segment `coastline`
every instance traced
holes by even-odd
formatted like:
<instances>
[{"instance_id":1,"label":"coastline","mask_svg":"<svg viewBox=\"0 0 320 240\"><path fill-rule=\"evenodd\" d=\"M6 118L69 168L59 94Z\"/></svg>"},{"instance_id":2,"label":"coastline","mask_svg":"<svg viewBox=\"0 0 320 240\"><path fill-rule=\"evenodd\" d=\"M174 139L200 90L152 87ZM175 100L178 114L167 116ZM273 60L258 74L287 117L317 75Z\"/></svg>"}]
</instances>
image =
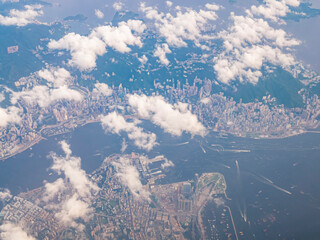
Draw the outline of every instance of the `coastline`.
<instances>
[{"instance_id":1,"label":"coastline","mask_svg":"<svg viewBox=\"0 0 320 240\"><path fill-rule=\"evenodd\" d=\"M43 128L39 131L39 135L33 140L24 145L8 155L1 158L0 157L0 161L4 162L5 160L15 156L16 155L23 152L37 144L41 141L43 140L47 140L47 138L42 136L41 133L43 131L47 129L51 129L63 126L66 124L70 124L74 119L73 120L69 120L61 123L57 125L53 125L47 126ZM76 128L84 126L91 123L96 123L100 121L96 119L92 120L87 120L83 123L78 125L74 128L71 130L73 130ZM64 133L59 133L51 135L48 137L56 136L68 133L69 132L62 132Z\"/></svg>"},{"instance_id":2,"label":"coastline","mask_svg":"<svg viewBox=\"0 0 320 240\"><path fill-rule=\"evenodd\" d=\"M10 154L4 157L0 158L0 161L4 162L5 160L14 156L25 151L26 150L37 144L42 140L47 139L41 136L38 136L37 138L23 146L23 147L17 149L17 150Z\"/></svg>"},{"instance_id":3,"label":"coastline","mask_svg":"<svg viewBox=\"0 0 320 240\"><path fill-rule=\"evenodd\" d=\"M26 150L39 143L40 141L45 140L49 137L61 135L66 133L71 132L75 129L92 123L97 123L100 121L97 119L92 119L83 121L84 119L70 119L61 123L56 125L51 125L43 127L39 132L40 135L32 141L27 143L20 148L6 156L0 158L0 161L4 162L5 160L25 151ZM239 134L231 133L224 131L217 131L209 128L213 133L222 134L226 134L241 138L246 138L260 140L269 140L284 139L308 133L320 134L320 129L319 131L320 123L314 127L309 129L296 131L286 135L274 136L264 135L268 137L264 137L244 136ZM70 129L70 131L63 132L55 134L50 135L45 137L40 134L45 130L57 128L65 126L66 125L71 125L66 129ZM131 116L126 116L126 119L131 118Z\"/></svg>"}]
</instances>

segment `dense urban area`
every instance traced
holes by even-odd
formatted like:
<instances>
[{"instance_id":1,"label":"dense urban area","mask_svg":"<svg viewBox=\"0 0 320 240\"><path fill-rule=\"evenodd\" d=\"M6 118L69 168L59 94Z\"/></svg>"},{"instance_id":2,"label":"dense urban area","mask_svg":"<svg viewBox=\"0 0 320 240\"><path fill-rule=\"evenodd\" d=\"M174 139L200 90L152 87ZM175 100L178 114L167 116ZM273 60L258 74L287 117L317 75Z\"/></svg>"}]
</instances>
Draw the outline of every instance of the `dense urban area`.
<instances>
[{"instance_id":1,"label":"dense urban area","mask_svg":"<svg viewBox=\"0 0 320 240\"><path fill-rule=\"evenodd\" d=\"M21 193L17 196L5 198L5 205L0 214L1 220L16 223L28 230L30 234L38 239L153 239L184 239L189 237L207 239L214 239L218 236L230 239L236 239L236 231L231 211L227 205L226 184L224 176L218 173L205 173L188 181L163 185L157 184L157 180L165 178L167 169L174 165L162 155L149 160L146 156L133 153L129 155L113 155L107 158L100 167L89 175L90 181L98 186L98 190L94 192L89 202L90 206L94 209L87 219L79 221L76 226L65 226L57 220L58 214L50 208L50 204L44 202L46 188L42 187L28 192ZM146 183L138 192L129 184L123 184L120 166L137 169L141 178ZM64 183L67 189L63 193L59 192L52 200L55 206L61 204L66 196L72 196L74 190L69 181L65 178ZM204 216L203 210L208 203L216 201L215 214L213 219ZM211 227L216 225L216 230Z\"/></svg>"},{"instance_id":2,"label":"dense urban area","mask_svg":"<svg viewBox=\"0 0 320 240\"><path fill-rule=\"evenodd\" d=\"M247 103L237 102L231 98L227 97L222 93L212 94L213 81L207 79L201 80L196 78L190 86L187 80L183 85L179 80L177 86L168 84L165 88L159 83L153 82L156 91L153 95L159 94L157 90L165 91L165 96L168 102L173 104L180 102L188 103L190 109L209 130L226 133L241 137L268 138L281 138L296 135L317 127L319 123L318 117L320 113L320 100L316 94L309 97L301 91L306 107L300 108L290 108L277 104L275 99L269 96L263 97L262 101L256 101ZM88 123L100 121L100 116L114 111L118 111L128 116L135 114L127 108L128 104L127 95L136 93L142 95L142 91L131 92L120 84L118 87L112 85L106 93L80 86L74 79L68 83L72 89L82 93L82 101L70 101L66 100L58 101L48 106L41 107L37 104L27 102L22 98L18 100L17 104L25 113L20 123L13 124L0 128L0 159L3 160L27 149L36 143L51 136L65 133ZM17 87L26 90L38 85L40 80L35 75L20 79L15 83ZM83 74L84 79L91 77Z\"/></svg>"}]
</instances>

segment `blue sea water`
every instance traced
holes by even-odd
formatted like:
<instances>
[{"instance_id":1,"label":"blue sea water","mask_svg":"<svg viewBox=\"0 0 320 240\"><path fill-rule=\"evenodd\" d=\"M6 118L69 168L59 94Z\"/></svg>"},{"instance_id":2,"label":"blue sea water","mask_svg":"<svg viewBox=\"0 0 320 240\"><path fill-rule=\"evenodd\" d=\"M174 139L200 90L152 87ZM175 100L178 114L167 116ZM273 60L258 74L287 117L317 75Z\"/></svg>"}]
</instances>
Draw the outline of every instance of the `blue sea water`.
<instances>
[{"instance_id":1,"label":"blue sea water","mask_svg":"<svg viewBox=\"0 0 320 240\"><path fill-rule=\"evenodd\" d=\"M320 235L320 190L318 186L320 179L320 134L309 133L285 139L261 140L238 138L228 135L224 136L213 133L204 139L185 135L181 137L172 137L147 123L145 127L157 133L159 145L152 151L148 153L139 151L129 144L126 154L134 151L147 154L150 158L162 153L176 165L168 174L163 183L193 179L196 173L200 174L204 172L220 172L225 175L227 183L227 194L232 199L230 205L239 231L243 231L247 239L318 239ZM74 155L81 157L83 169L89 173L99 166L105 157L114 153L120 153L122 136L108 134L104 134L99 124L89 124L63 136L53 137L34 146L32 150L28 150L11 158L0 164L0 187L8 187L14 194L41 186L44 180L51 181L58 177L54 174L50 175L48 169L52 163L51 159L47 157L51 150L61 154L57 143L64 138L70 145ZM219 150L223 147L225 151L213 151L212 145L220 145ZM250 150L250 152L237 153L232 150ZM236 161L238 161L240 175L238 175ZM240 216L244 213L247 217L247 221ZM178 145L187 141L190 144ZM205 149L206 153L201 149L200 145ZM269 180L273 184L268 184Z\"/></svg>"}]
</instances>

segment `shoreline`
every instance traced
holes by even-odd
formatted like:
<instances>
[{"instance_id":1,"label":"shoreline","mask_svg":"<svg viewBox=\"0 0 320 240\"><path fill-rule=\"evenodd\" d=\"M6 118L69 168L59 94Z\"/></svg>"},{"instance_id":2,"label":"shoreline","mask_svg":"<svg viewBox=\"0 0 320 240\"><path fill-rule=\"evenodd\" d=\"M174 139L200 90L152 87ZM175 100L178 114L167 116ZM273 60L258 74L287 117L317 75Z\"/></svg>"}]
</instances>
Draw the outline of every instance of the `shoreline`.
<instances>
[{"instance_id":1,"label":"shoreline","mask_svg":"<svg viewBox=\"0 0 320 240\"><path fill-rule=\"evenodd\" d=\"M208 129L210 130L214 133L219 134L226 134L231 135L235 137L241 138L245 138L259 140L275 140L284 139L297 136L308 133L316 134L320 134L320 132L319 128L320 124L317 125L317 126L312 129L302 130L299 132L290 134L285 136L259 137L255 137L243 136L231 133L229 133L225 131L216 131L212 129ZM51 125L43 127L39 132L40 135L38 137L21 148L18 149L12 153L8 155L1 158L0 157L0 161L4 162L6 160L12 157L25 151L38 143L43 140L47 140L47 138L42 136L41 137L41 132L47 129L50 129L63 126L66 124L71 124L74 120L75 119L71 119L69 120L56 125ZM100 121L97 119L90 119L92 120L87 120L86 119L84 123L78 123L80 124L73 128L72 127L70 132L69 133L76 129L77 128L93 123L97 123ZM55 134L48 136L49 137L56 136L68 133L69 132L66 132L62 133ZM125 117L129 118L132 116L127 116Z\"/></svg>"},{"instance_id":2,"label":"shoreline","mask_svg":"<svg viewBox=\"0 0 320 240\"><path fill-rule=\"evenodd\" d=\"M20 148L14 152L2 158L0 158L0 161L4 162L7 159L13 157L18 154L23 152L35 145L39 143L42 140L47 139L41 136L38 136L38 137L21 148Z\"/></svg>"},{"instance_id":3,"label":"shoreline","mask_svg":"<svg viewBox=\"0 0 320 240\"><path fill-rule=\"evenodd\" d=\"M6 160L10 158L27 150L37 144L41 141L43 140L47 140L48 139L42 136L41 137L41 132L46 129L54 128L62 126L65 124L67 124L71 121L69 120L70 121L63 122L57 125L49 126L42 128L39 132L40 135L36 138L22 147L13 152L8 155L1 158L0 157L0 161L4 162ZM85 123L81 124L75 128L86 126L84 125L86 125L99 122L98 120L87 120ZM61 135L68 133L69 132L66 132L62 133L54 134L50 136L48 137L51 137ZM70 132L72 132L71 130Z\"/></svg>"}]
</instances>

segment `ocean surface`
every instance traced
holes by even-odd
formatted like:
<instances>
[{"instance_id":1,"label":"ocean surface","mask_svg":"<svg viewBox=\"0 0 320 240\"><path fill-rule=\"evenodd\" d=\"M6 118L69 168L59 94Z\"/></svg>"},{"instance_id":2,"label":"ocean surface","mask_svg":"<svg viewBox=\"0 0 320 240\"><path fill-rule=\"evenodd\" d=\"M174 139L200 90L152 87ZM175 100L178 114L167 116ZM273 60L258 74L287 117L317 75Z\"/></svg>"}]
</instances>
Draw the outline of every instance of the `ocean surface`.
<instances>
[{"instance_id":1,"label":"ocean surface","mask_svg":"<svg viewBox=\"0 0 320 240\"><path fill-rule=\"evenodd\" d=\"M196 173L200 174L204 172L220 172L225 175L227 183L227 195L233 200L229 202L238 231L243 231L247 239L320 239L320 190L319 186L320 178L320 134L308 133L284 139L260 140L241 138L213 133L204 139L197 137L192 138L188 135L173 137L148 123L144 123L145 128L157 133L159 145L151 152L138 151L130 143L125 153L140 152L152 157L162 154L175 163L175 167L167 173L167 177L163 183L193 179ZM97 168L106 157L114 153L120 153L123 136L108 134L104 134L99 124L90 124L75 130L71 133L50 138L41 142L30 149L9 159L0 164L0 187L7 187L15 194L28 189L32 189L42 186L44 181L52 181L58 177L47 170L53 162L48 156L53 151L62 154L57 142L63 139L70 144L74 155L82 158L82 168L88 173Z\"/></svg>"}]
</instances>

